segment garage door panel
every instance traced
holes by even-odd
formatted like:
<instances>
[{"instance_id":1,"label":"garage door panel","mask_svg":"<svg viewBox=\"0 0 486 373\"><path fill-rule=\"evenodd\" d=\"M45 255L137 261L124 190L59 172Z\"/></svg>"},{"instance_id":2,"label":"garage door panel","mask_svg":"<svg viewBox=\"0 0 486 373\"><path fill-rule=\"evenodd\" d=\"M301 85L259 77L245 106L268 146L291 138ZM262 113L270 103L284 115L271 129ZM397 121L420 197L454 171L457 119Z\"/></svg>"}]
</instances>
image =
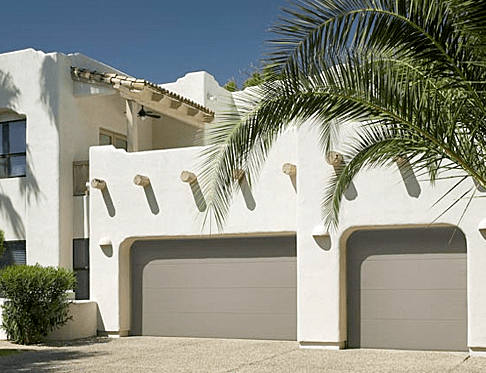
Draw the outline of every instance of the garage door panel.
<instances>
[{"instance_id":1,"label":"garage door panel","mask_svg":"<svg viewBox=\"0 0 486 373\"><path fill-rule=\"evenodd\" d=\"M352 234L347 243L347 277L348 343L350 347L467 350L467 276L466 243L463 233L453 228L428 228L426 229L413 229L361 231Z\"/></svg>"},{"instance_id":2,"label":"garage door panel","mask_svg":"<svg viewBox=\"0 0 486 373\"><path fill-rule=\"evenodd\" d=\"M421 258L421 255L409 255L409 259L402 256L396 257L392 255L388 258L384 255L382 256L373 256L365 260L361 266L361 272L373 272L374 276L362 276L361 289L379 289L383 288L390 289L465 289L467 284L463 281L466 268L466 260L463 255L461 258ZM435 275L430 276L431 272Z\"/></svg>"},{"instance_id":3,"label":"garage door panel","mask_svg":"<svg viewBox=\"0 0 486 373\"><path fill-rule=\"evenodd\" d=\"M155 283L163 270L166 280L157 286L163 287L177 287L181 288L190 287L196 288L219 287L223 283L228 287L234 287L241 286L241 278L246 276L245 287L295 287L293 279L296 275L295 260L284 258L273 260L269 258L257 258L252 260L246 259L238 261L227 259L216 259L210 260L206 259L164 260L155 260L150 262L150 266L144 269L143 276L144 283ZM276 266L280 269L275 271ZM289 273L294 274L289 277Z\"/></svg>"},{"instance_id":4,"label":"garage door panel","mask_svg":"<svg viewBox=\"0 0 486 373\"><path fill-rule=\"evenodd\" d=\"M209 259L214 258L221 259L221 244L232 249L230 250L225 250L223 258L236 258L240 259L245 258L286 258L295 256L295 244L289 243L289 239L295 241L295 237L285 236L280 237L262 238L234 238L193 240L189 239L171 240L158 240L136 241L131 248L133 265L144 265L154 260L165 259ZM162 242L164 250L160 250Z\"/></svg>"},{"instance_id":5,"label":"garage door panel","mask_svg":"<svg viewBox=\"0 0 486 373\"><path fill-rule=\"evenodd\" d=\"M287 340L295 340L296 336L296 330L295 315L270 314L266 315L256 314L239 314L217 313L201 314L193 313L175 314L167 313L161 323L158 314L151 314L149 313L145 315L144 326L142 334L145 335L183 337L192 337L196 336L200 337L227 338L261 339L263 335L267 336L266 339ZM251 327L251 325L258 325L258 329ZM280 327L285 324L287 327Z\"/></svg>"},{"instance_id":6,"label":"garage door panel","mask_svg":"<svg viewBox=\"0 0 486 373\"><path fill-rule=\"evenodd\" d=\"M150 304L154 305L154 309L146 309L147 312L157 312L161 313L170 312L176 312L179 310L192 310L192 312L224 312L243 313L247 312L262 313L275 313L276 310L285 310L292 314L296 315L295 293L295 289L272 288L268 289L225 288L203 289L165 289L163 292L156 288L152 289L148 289L144 292L144 296L150 298ZM295 306L289 309L289 304Z\"/></svg>"},{"instance_id":7,"label":"garage door panel","mask_svg":"<svg viewBox=\"0 0 486 373\"><path fill-rule=\"evenodd\" d=\"M449 350L464 350L464 343L467 338L467 332L462 321L455 322L435 320L425 320L421 321L413 320L364 320L362 323L361 343L368 348L392 348L398 349Z\"/></svg>"},{"instance_id":8,"label":"garage door panel","mask_svg":"<svg viewBox=\"0 0 486 373\"><path fill-rule=\"evenodd\" d=\"M296 273L296 248L295 237L261 237L255 238L161 241L136 242L131 248L132 278L132 334L172 336L272 339L296 339L297 318Z\"/></svg>"},{"instance_id":9,"label":"garage door panel","mask_svg":"<svg viewBox=\"0 0 486 373\"><path fill-rule=\"evenodd\" d=\"M467 311L466 307L467 301L465 292L462 291L436 290L362 290L361 295L361 315L362 319L382 319L387 318L391 319L430 320L462 320Z\"/></svg>"}]
</instances>

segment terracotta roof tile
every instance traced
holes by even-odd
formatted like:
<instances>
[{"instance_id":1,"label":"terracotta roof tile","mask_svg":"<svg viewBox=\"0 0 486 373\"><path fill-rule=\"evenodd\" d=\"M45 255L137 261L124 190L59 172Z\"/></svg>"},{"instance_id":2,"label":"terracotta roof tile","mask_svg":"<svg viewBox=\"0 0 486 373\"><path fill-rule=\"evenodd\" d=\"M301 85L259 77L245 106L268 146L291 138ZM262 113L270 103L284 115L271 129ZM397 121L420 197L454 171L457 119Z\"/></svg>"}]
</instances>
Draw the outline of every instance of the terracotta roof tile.
<instances>
[{"instance_id":1,"label":"terracotta roof tile","mask_svg":"<svg viewBox=\"0 0 486 373\"><path fill-rule=\"evenodd\" d=\"M107 84L116 87L118 85L133 90L142 91L145 87L149 87L156 92L170 97L176 100L186 104L207 114L214 116L214 112L204 106L181 96L144 79L138 79L120 74L103 72L75 67L71 67L71 74L74 80L95 82Z\"/></svg>"}]
</instances>

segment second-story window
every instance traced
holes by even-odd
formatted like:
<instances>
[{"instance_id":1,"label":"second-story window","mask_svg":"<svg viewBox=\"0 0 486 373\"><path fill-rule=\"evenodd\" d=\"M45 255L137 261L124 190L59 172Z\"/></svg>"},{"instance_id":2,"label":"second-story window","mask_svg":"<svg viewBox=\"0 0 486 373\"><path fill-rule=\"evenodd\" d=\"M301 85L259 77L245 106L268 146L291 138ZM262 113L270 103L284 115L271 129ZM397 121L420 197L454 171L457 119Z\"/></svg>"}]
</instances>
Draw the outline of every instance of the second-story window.
<instances>
[{"instance_id":1,"label":"second-story window","mask_svg":"<svg viewBox=\"0 0 486 373\"><path fill-rule=\"evenodd\" d=\"M0 122L0 178L5 178L22 177L26 175L26 119L19 120L4 122Z\"/></svg>"},{"instance_id":2,"label":"second-story window","mask_svg":"<svg viewBox=\"0 0 486 373\"><path fill-rule=\"evenodd\" d=\"M127 140L126 136L109 131L104 129L100 129L99 140L99 144L102 145L112 145L116 148L127 150Z\"/></svg>"}]
</instances>

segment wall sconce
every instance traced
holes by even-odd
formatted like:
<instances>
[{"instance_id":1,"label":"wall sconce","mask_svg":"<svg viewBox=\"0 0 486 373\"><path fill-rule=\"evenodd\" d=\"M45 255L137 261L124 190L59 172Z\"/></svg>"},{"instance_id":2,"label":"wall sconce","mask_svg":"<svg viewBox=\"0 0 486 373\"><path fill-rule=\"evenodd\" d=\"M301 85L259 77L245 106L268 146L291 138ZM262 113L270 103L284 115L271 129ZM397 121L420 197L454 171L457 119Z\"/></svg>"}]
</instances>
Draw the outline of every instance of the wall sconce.
<instances>
[{"instance_id":1,"label":"wall sconce","mask_svg":"<svg viewBox=\"0 0 486 373\"><path fill-rule=\"evenodd\" d=\"M197 179L197 175L189 171L182 171L180 175L180 177L181 181L187 183L191 184L195 182Z\"/></svg>"},{"instance_id":2,"label":"wall sconce","mask_svg":"<svg viewBox=\"0 0 486 373\"><path fill-rule=\"evenodd\" d=\"M480 233L486 236L486 219L485 219L481 220L481 221L478 226L478 231L479 229Z\"/></svg>"},{"instance_id":3,"label":"wall sconce","mask_svg":"<svg viewBox=\"0 0 486 373\"><path fill-rule=\"evenodd\" d=\"M106 246L110 246L112 245L112 241L107 237L104 237L99 240L98 245L101 247Z\"/></svg>"},{"instance_id":4,"label":"wall sconce","mask_svg":"<svg viewBox=\"0 0 486 373\"><path fill-rule=\"evenodd\" d=\"M91 182L91 187L92 187L96 189L103 190L106 188L106 183L104 180L100 179L93 178Z\"/></svg>"},{"instance_id":5,"label":"wall sconce","mask_svg":"<svg viewBox=\"0 0 486 373\"><path fill-rule=\"evenodd\" d=\"M318 224L312 231L312 235L314 238L319 237L330 236L329 231L325 228L323 224Z\"/></svg>"},{"instance_id":6,"label":"wall sconce","mask_svg":"<svg viewBox=\"0 0 486 373\"><path fill-rule=\"evenodd\" d=\"M296 165L289 163L285 163L282 167L282 172L287 175L293 177L291 176L295 176L297 172L297 168Z\"/></svg>"},{"instance_id":7,"label":"wall sconce","mask_svg":"<svg viewBox=\"0 0 486 373\"><path fill-rule=\"evenodd\" d=\"M135 185L144 187L144 188L149 186L150 184L150 179L146 176L141 175L137 174L134 178L133 181Z\"/></svg>"}]
</instances>

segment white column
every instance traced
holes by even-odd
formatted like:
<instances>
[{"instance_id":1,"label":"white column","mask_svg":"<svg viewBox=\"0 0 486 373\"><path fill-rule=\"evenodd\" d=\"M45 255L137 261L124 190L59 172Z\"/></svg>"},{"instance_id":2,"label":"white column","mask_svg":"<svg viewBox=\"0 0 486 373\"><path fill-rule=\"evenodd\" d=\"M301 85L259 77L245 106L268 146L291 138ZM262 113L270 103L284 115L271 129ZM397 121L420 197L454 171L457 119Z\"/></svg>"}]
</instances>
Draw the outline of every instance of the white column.
<instances>
[{"instance_id":1,"label":"white column","mask_svg":"<svg viewBox=\"0 0 486 373\"><path fill-rule=\"evenodd\" d=\"M139 132L138 130L139 122L137 113L138 105L137 103L131 100L126 100L126 124L127 130L128 152L135 152L139 150Z\"/></svg>"}]
</instances>

